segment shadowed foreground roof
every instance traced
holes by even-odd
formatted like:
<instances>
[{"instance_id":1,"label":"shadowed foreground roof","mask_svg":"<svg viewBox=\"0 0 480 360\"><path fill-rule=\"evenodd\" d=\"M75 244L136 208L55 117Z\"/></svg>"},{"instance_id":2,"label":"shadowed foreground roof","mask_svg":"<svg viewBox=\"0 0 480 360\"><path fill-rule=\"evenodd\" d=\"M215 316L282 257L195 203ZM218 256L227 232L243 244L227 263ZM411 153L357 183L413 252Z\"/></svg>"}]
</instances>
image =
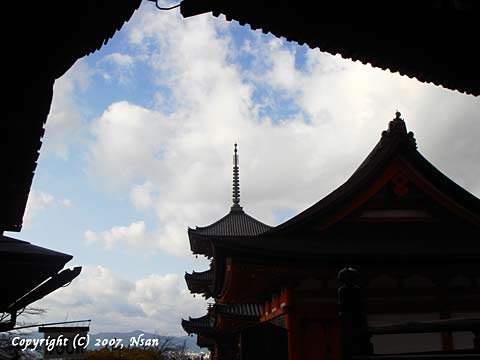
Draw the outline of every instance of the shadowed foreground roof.
<instances>
[{"instance_id":1,"label":"shadowed foreground roof","mask_svg":"<svg viewBox=\"0 0 480 360\"><path fill-rule=\"evenodd\" d=\"M44 128L52 99L54 81L64 74L78 59L99 49L129 20L135 10L140 6L141 0L86 0L81 2L55 1L32 2L27 5L23 2L8 1L3 4L3 14L13 21L2 21L2 30L5 35L2 40L2 49L4 53L3 103L8 104L5 115L0 126L2 137L0 144L0 164L2 168L2 175L0 181L0 231L20 231L23 217L44 133Z\"/></svg>"},{"instance_id":2,"label":"shadowed foreground roof","mask_svg":"<svg viewBox=\"0 0 480 360\"><path fill-rule=\"evenodd\" d=\"M17 310L26 306L53 291L57 288L72 280L80 273L81 267L76 268L72 271L68 270L61 271L66 263L72 259L71 255L66 254L30 244L28 242L4 236L0 236L0 273L4 275L0 285L0 312ZM51 277L49 285L43 282ZM36 293L28 295L26 295L36 288ZM42 283L44 283L41 289L36 287ZM9 274L15 274L15 276L6 276Z\"/></svg>"},{"instance_id":3,"label":"shadowed foreground roof","mask_svg":"<svg viewBox=\"0 0 480 360\"><path fill-rule=\"evenodd\" d=\"M236 20L242 25L249 24L252 29L260 29L265 33L271 32L273 35L333 54L338 54L347 59L358 60L365 64L369 63L373 66L416 78L422 82L431 83L477 96L480 95L480 59L475 45L478 41L480 9L480 2L475 0L369 1L335 1L251 0L235 1L213 0L184 0L181 4L181 14L186 17L212 11L214 16L225 15L227 20Z\"/></svg>"}]
</instances>

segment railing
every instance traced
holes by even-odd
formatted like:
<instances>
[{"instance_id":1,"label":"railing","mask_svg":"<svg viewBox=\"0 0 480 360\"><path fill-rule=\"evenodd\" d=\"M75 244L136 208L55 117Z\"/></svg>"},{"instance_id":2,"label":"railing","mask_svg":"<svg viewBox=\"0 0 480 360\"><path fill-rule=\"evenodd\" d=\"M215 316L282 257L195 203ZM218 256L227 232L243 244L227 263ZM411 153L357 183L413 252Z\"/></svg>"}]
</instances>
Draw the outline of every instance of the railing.
<instances>
[{"instance_id":1,"label":"railing","mask_svg":"<svg viewBox=\"0 0 480 360\"><path fill-rule=\"evenodd\" d=\"M410 321L394 324L379 326L368 327L364 301L365 301L364 291L360 284L360 274L354 269L348 267L338 272L338 289L337 293L342 331L341 335L342 351L342 360L454 360L473 359L480 360L480 319L476 318L453 319L426 321ZM372 335L404 334L410 334L444 332L453 332L455 331L471 331L474 335L474 348L470 350L393 354L374 354L373 344L369 341Z\"/></svg>"}]
</instances>

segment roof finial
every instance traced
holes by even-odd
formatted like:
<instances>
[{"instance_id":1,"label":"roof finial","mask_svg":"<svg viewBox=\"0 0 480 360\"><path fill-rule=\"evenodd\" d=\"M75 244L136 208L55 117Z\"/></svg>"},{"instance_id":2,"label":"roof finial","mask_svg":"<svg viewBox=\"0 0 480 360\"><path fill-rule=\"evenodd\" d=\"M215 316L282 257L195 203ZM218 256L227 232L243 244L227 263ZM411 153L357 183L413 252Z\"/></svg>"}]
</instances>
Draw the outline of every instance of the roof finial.
<instances>
[{"instance_id":1,"label":"roof finial","mask_svg":"<svg viewBox=\"0 0 480 360\"><path fill-rule=\"evenodd\" d=\"M239 204L240 202L240 195L239 174L239 157L237 153L237 145L235 142L234 146L233 165L233 199L232 197L233 203L232 210L237 209L237 210L241 210L241 208Z\"/></svg>"},{"instance_id":2,"label":"roof finial","mask_svg":"<svg viewBox=\"0 0 480 360\"><path fill-rule=\"evenodd\" d=\"M407 132L407 128L404 119L401 118L401 114L397 109L395 113L395 118L391 121L390 121L388 126L388 130L382 132L382 140L385 141L391 138L397 138L406 139L409 145L416 149L417 147L413 132Z\"/></svg>"}]
</instances>

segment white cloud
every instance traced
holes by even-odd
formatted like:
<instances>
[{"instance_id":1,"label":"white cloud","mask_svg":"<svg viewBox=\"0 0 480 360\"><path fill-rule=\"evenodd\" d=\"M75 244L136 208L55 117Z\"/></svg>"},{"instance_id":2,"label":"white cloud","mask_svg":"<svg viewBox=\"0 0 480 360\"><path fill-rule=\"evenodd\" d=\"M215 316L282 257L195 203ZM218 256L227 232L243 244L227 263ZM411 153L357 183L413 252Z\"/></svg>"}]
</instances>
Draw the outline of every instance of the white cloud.
<instances>
[{"instance_id":1,"label":"white cloud","mask_svg":"<svg viewBox=\"0 0 480 360\"><path fill-rule=\"evenodd\" d=\"M109 230L98 233L90 230L85 230L85 239L87 244L91 244L97 241L103 242L106 248L111 249L115 244L124 243L131 245L141 246L147 243L146 225L145 225L144 221L136 221L127 226L114 226Z\"/></svg>"},{"instance_id":2,"label":"white cloud","mask_svg":"<svg viewBox=\"0 0 480 360\"><path fill-rule=\"evenodd\" d=\"M30 192L25 210L24 221L26 223L30 222L35 215L40 212L44 210L50 206L54 204L54 198L51 194L43 192L38 192L32 189Z\"/></svg>"},{"instance_id":3,"label":"white cloud","mask_svg":"<svg viewBox=\"0 0 480 360\"><path fill-rule=\"evenodd\" d=\"M110 187L117 188L148 177L154 176L156 172L162 170L154 167L155 160L161 156L166 143L171 135L169 130L171 125L166 117L151 110L125 102L119 102L111 105L92 125L92 132L96 139L89 155L90 167L90 174L94 174L95 178L103 178ZM115 180L111 177L115 173Z\"/></svg>"},{"instance_id":4,"label":"white cloud","mask_svg":"<svg viewBox=\"0 0 480 360\"><path fill-rule=\"evenodd\" d=\"M128 54L115 52L105 56L97 63L97 67L99 71L106 80L116 80L120 84L125 85L129 84L132 80L132 72L136 59L132 56Z\"/></svg>"},{"instance_id":5,"label":"white cloud","mask_svg":"<svg viewBox=\"0 0 480 360\"><path fill-rule=\"evenodd\" d=\"M132 66L134 61L132 56L125 54L117 53L113 53L108 55L103 60L108 61L116 64L123 67L130 67Z\"/></svg>"},{"instance_id":6,"label":"white cloud","mask_svg":"<svg viewBox=\"0 0 480 360\"><path fill-rule=\"evenodd\" d=\"M84 266L80 275L69 286L55 291L34 305L37 307L55 310L55 317L49 312L42 322L57 321L59 316L64 318L68 315L68 320L92 319L91 332L112 331L130 331L136 329L170 335L185 335L180 326L180 320L189 316L202 316L206 310L205 301L199 297L193 298L186 288L183 277L174 274L152 275L132 281L124 279L107 268L100 266Z\"/></svg>"},{"instance_id":7,"label":"white cloud","mask_svg":"<svg viewBox=\"0 0 480 360\"><path fill-rule=\"evenodd\" d=\"M39 214L45 211L50 208L61 206L62 207L69 208L73 206L72 202L69 198L64 198L60 200L56 199L53 195L46 192L36 190L32 189L29 194L24 216L24 224L28 224Z\"/></svg>"},{"instance_id":8,"label":"white cloud","mask_svg":"<svg viewBox=\"0 0 480 360\"><path fill-rule=\"evenodd\" d=\"M63 198L60 202L63 207L68 208L73 207L73 204L71 200L67 198Z\"/></svg>"},{"instance_id":9,"label":"white cloud","mask_svg":"<svg viewBox=\"0 0 480 360\"><path fill-rule=\"evenodd\" d=\"M93 72L84 60L78 60L67 73L55 82L53 99L46 125L45 134L43 141L42 154L53 154L67 160L69 153L69 148L74 144L78 142L81 136L84 116L82 106L77 94L87 89Z\"/></svg>"},{"instance_id":10,"label":"white cloud","mask_svg":"<svg viewBox=\"0 0 480 360\"><path fill-rule=\"evenodd\" d=\"M154 186L149 180L143 184L134 186L130 191L130 199L133 204L137 209L148 210L151 208L154 202L153 195L154 190Z\"/></svg>"},{"instance_id":11,"label":"white cloud","mask_svg":"<svg viewBox=\"0 0 480 360\"><path fill-rule=\"evenodd\" d=\"M480 169L475 165L480 148L472 134L480 131L476 117L480 110L480 103L477 99L366 66L313 50L307 50L304 68L296 67L296 50L285 46L283 41L256 34L243 48L255 59L245 71L238 57L243 53L235 47L232 35L226 29L224 21L207 15L184 19L174 12L162 14L162 21L158 21L158 14L147 12L143 8L130 28L130 41L138 53L134 55L147 63L158 86L158 93L151 96L159 100L156 108L148 109L125 101L113 104L93 123L92 132L95 138L89 156L89 173L107 188L128 192L135 208L148 212L156 211L157 225L147 233L153 248L177 255L189 256L186 226L205 225L216 220L226 213L230 204L231 155L233 143L238 141L241 160L242 203L247 211L261 220L273 225L278 221L274 215L279 209L298 212L327 194L347 179L374 146L397 108L402 112L409 128L415 132L421 152L450 177L476 194L480 193ZM264 110L274 106L283 106L288 100L299 108L288 115L275 116ZM254 93L262 86L267 94L259 99Z\"/></svg>"}]
</instances>

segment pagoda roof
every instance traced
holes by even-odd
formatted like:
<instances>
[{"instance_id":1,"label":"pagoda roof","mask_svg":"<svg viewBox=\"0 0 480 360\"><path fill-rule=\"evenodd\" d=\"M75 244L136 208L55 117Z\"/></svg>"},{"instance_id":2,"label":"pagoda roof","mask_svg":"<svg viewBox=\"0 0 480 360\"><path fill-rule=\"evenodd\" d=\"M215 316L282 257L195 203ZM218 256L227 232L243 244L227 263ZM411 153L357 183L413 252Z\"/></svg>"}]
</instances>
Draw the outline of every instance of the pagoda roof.
<instances>
[{"instance_id":1,"label":"pagoda roof","mask_svg":"<svg viewBox=\"0 0 480 360\"><path fill-rule=\"evenodd\" d=\"M202 272L197 272L193 271L192 273L185 273L185 279L187 286L191 293L204 294L205 298L211 297L211 288L213 284L214 276L214 270L210 269Z\"/></svg>"},{"instance_id":2,"label":"pagoda roof","mask_svg":"<svg viewBox=\"0 0 480 360\"><path fill-rule=\"evenodd\" d=\"M194 254L201 254L209 257L213 257L213 251L210 240L217 238L230 239L244 237L255 237L268 231L273 228L255 219L244 212L242 208L236 209L232 206L232 210L228 214L212 224L204 227L189 228L188 231L191 249Z\"/></svg>"},{"instance_id":3,"label":"pagoda roof","mask_svg":"<svg viewBox=\"0 0 480 360\"><path fill-rule=\"evenodd\" d=\"M213 307L217 313L240 317L245 318L261 318L262 314L261 304L242 304L244 303L236 304L230 304L216 303Z\"/></svg>"},{"instance_id":4,"label":"pagoda roof","mask_svg":"<svg viewBox=\"0 0 480 360\"><path fill-rule=\"evenodd\" d=\"M208 237L217 237L254 236L259 235L271 229L271 227L257 220L243 211L243 209L234 209L232 206L232 210L226 215L219 220L205 227L197 227L194 229L189 229L189 234L193 233L197 235Z\"/></svg>"},{"instance_id":5,"label":"pagoda roof","mask_svg":"<svg viewBox=\"0 0 480 360\"><path fill-rule=\"evenodd\" d=\"M287 258L324 256L333 261L332 255L351 255L357 259L378 258L379 254L413 259L416 253L421 260L427 254L436 255L438 259L448 257L452 262L454 256L480 256L480 249L474 240L480 237L480 200L447 177L419 153L413 133L407 131L405 123L398 112L396 116L390 123L387 130L383 132L380 140L366 158L346 182L331 193L307 209L287 221L256 237L241 237L232 239L214 238L213 247L260 256L276 253ZM436 210L443 209L454 216L455 221L461 221L449 236L460 236L454 232L459 230L463 234L452 247L452 242L426 236L433 229L447 226L443 221L408 223L416 229L412 234L418 234L423 240L414 244L410 241L403 241L405 227L405 223L384 221L375 225L378 231L374 232L371 224L354 223L370 234L359 246L356 234L348 233L348 227L338 228L333 226L351 215L390 182L397 173L405 170L411 177L412 186L423 186L424 196L435 202ZM395 241L385 241L385 233L399 239Z\"/></svg>"},{"instance_id":6,"label":"pagoda roof","mask_svg":"<svg viewBox=\"0 0 480 360\"><path fill-rule=\"evenodd\" d=\"M208 269L208 270L202 272L198 272L192 271L192 273L187 273L185 274L185 278L187 282L190 281L207 282L211 282L213 279L213 273L212 269Z\"/></svg>"},{"instance_id":7,"label":"pagoda roof","mask_svg":"<svg viewBox=\"0 0 480 360\"><path fill-rule=\"evenodd\" d=\"M228 21L235 20L242 25L249 24L252 29L260 29L265 33L271 33L276 36L332 54L339 54L344 58L369 63L374 67L385 69L415 78L422 82L431 83L477 96L480 95L480 68L473 44L477 42L478 28L477 20L480 14L480 6L476 1L470 0L457 1L453 0L397 1L393 4L378 1L362 2L310 2L262 0L225 1L219 0L184 0L181 4L181 12L184 17L210 12L216 17L223 13Z\"/></svg>"},{"instance_id":8,"label":"pagoda roof","mask_svg":"<svg viewBox=\"0 0 480 360\"><path fill-rule=\"evenodd\" d=\"M213 255L210 240L217 237L227 238L246 237L254 237L264 233L273 228L257 220L246 213L240 205L239 160L238 162L237 145L235 143L234 150L233 183L233 203L229 213L217 221L207 226L203 227L189 228L188 233L190 241L191 249L194 254L202 254L212 258Z\"/></svg>"},{"instance_id":9,"label":"pagoda roof","mask_svg":"<svg viewBox=\"0 0 480 360\"><path fill-rule=\"evenodd\" d=\"M185 331L189 334L195 333L201 335L210 335L219 333L225 331L225 329L221 329L217 327L216 319L218 314L226 316L230 318L234 318L238 320L251 322L252 321L257 321L262 315L260 304L231 304L215 303L209 305L207 314L198 318L190 318L187 320L182 319L181 325ZM235 327L234 327L226 331L234 331Z\"/></svg>"},{"instance_id":10,"label":"pagoda roof","mask_svg":"<svg viewBox=\"0 0 480 360\"><path fill-rule=\"evenodd\" d=\"M215 327L215 318L211 312L210 312L205 315L197 318L191 318L190 316L188 320L182 319L181 324L183 329L189 334L195 333L199 334L210 333L214 331Z\"/></svg>"}]
</instances>

